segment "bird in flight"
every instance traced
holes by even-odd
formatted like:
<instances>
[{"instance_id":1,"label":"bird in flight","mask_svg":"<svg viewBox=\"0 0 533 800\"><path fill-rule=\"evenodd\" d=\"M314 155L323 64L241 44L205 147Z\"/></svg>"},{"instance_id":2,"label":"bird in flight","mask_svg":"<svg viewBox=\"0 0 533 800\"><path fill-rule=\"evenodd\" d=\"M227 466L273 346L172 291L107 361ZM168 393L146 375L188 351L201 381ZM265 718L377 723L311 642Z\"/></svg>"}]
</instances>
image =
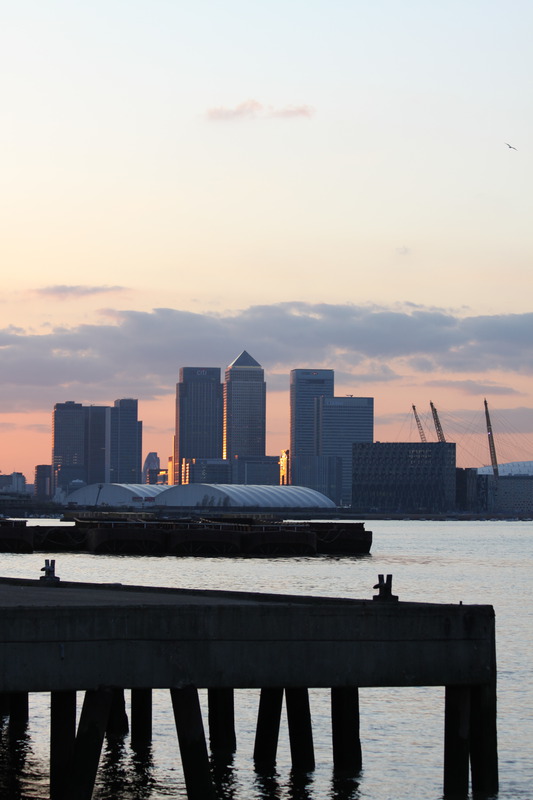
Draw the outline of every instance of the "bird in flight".
<instances>
[{"instance_id":1,"label":"bird in flight","mask_svg":"<svg viewBox=\"0 0 533 800\"><path fill-rule=\"evenodd\" d=\"M508 148L512 149L517 150L517 148L506 142L504 143L506 144Z\"/></svg>"}]
</instances>

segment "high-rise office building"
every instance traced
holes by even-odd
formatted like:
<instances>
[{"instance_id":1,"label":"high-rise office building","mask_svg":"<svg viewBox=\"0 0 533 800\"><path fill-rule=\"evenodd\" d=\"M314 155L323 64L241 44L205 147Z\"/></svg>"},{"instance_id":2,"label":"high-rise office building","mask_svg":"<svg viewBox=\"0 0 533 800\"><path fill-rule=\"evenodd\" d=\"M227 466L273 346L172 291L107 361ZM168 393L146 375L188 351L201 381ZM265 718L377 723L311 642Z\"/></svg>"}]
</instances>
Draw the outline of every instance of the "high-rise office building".
<instances>
[{"instance_id":1,"label":"high-rise office building","mask_svg":"<svg viewBox=\"0 0 533 800\"><path fill-rule=\"evenodd\" d=\"M125 398L116 400L113 407L109 409L110 415L110 482L115 483L136 484L142 482L142 422L138 420L138 399Z\"/></svg>"},{"instance_id":2,"label":"high-rise office building","mask_svg":"<svg viewBox=\"0 0 533 800\"><path fill-rule=\"evenodd\" d=\"M349 396L334 397L334 371L330 369L295 369L290 372L290 480L293 485L304 485L326 494L337 503L347 505L351 504L352 477L352 443L357 442L373 442L374 399Z\"/></svg>"},{"instance_id":3,"label":"high-rise office building","mask_svg":"<svg viewBox=\"0 0 533 800\"><path fill-rule=\"evenodd\" d=\"M264 379L264 371L259 363L244 350L228 367L225 372L223 430L223 458L232 460L237 456L264 456L266 435L266 385Z\"/></svg>"},{"instance_id":4,"label":"high-rise office building","mask_svg":"<svg viewBox=\"0 0 533 800\"><path fill-rule=\"evenodd\" d=\"M374 401L372 397L327 397L321 396L316 401L316 451L319 456L339 457L342 463L341 470L341 505L351 505L352 485L352 475L353 443L372 443L374 432Z\"/></svg>"},{"instance_id":5,"label":"high-rise office building","mask_svg":"<svg viewBox=\"0 0 533 800\"><path fill-rule=\"evenodd\" d=\"M305 485L300 481L299 468L303 463L300 458L317 456L316 441L316 399L320 397L333 397L334 391L334 371L330 369L293 369L290 374L290 446L289 450L290 466L290 482L294 485Z\"/></svg>"},{"instance_id":6,"label":"high-rise office building","mask_svg":"<svg viewBox=\"0 0 533 800\"><path fill-rule=\"evenodd\" d=\"M102 406L87 406L71 401L55 404L53 414L52 481L54 489L69 490L74 482L81 481L86 484L105 482L139 483L141 473L142 423L137 418L137 400L122 399L115 401L114 407Z\"/></svg>"},{"instance_id":7,"label":"high-rise office building","mask_svg":"<svg viewBox=\"0 0 533 800\"><path fill-rule=\"evenodd\" d=\"M66 488L74 481L80 480L87 483L86 456L86 411L82 404L71 401L54 405L52 424L52 474L53 488Z\"/></svg>"},{"instance_id":8,"label":"high-rise office building","mask_svg":"<svg viewBox=\"0 0 533 800\"><path fill-rule=\"evenodd\" d=\"M182 482L183 459L220 459L222 454L223 404L223 394L220 368L182 367L179 373L179 381L176 386L176 406L173 466L173 483L178 484Z\"/></svg>"}]
</instances>

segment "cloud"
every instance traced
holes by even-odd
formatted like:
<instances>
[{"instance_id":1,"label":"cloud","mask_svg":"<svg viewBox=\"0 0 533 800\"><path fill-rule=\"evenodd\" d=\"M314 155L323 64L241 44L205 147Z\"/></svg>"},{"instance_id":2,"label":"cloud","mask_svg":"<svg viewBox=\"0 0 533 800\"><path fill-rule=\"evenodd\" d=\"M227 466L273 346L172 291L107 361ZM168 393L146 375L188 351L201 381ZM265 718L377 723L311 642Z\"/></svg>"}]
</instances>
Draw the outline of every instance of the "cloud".
<instances>
[{"instance_id":1,"label":"cloud","mask_svg":"<svg viewBox=\"0 0 533 800\"><path fill-rule=\"evenodd\" d=\"M494 394L513 394L511 377L505 386L493 378L494 373L520 376L533 374L532 313L466 317L447 310L409 306L405 308L339 304L285 303L253 306L236 312L202 313L165 308L144 312L134 310L116 311L109 322L54 329L38 335L9 327L0 331L0 404L4 411L51 408L55 402L73 400L96 403L127 396L146 399L173 394L180 366L226 366L245 348L265 367L270 389L286 390L289 370L300 367L334 367L339 388L347 392L361 384L386 383L390 386L400 379L451 383L463 393ZM463 381L457 373L467 373Z\"/></svg>"},{"instance_id":2,"label":"cloud","mask_svg":"<svg viewBox=\"0 0 533 800\"><path fill-rule=\"evenodd\" d=\"M410 254L411 251L409 247L405 246L401 246L396 248L396 254L401 256L405 256Z\"/></svg>"},{"instance_id":3,"label":"cloud","mask_svg":"<svg viewBox=\"0 0 533 800\"><path fill-rule=\"evenodd\" d=\"M279 108L265 105L253 99L249 99L241 103L234 107L226 107L222 106L213 108L207 110L206 115L208 120L217 122L222 121L232 121L250 119L259 119L278 118L282 119L299 118L310 118L314 113L314 109L308 105L290 105Z\"/></svg>"},{"instance_id":4,"label":"cloud","mask_svg":"<svg viewBox=\"0 0 533 800\"><path fill-rule=\"evenodd\" d=\"M96 295L119 292L125 291L125 287L119 286L106 286L61 285L42 287L42 288L35 290L37 294L44 296L51 296L60 299L71 299L77 297L86 297L92 295Z\"/></svg>"},{"instance_id":5,"label":"cloud","mask_svg":"<svg viewBox=\"0 0 533 800\"><path fill-rule=\"evenodd\" d=\"M453 380L434 380L425 382L427 387L450 388L471 395L477 396L482 395L518 395L523 394L512 387L499 385L492 381L483 381L465 380L461 381Z\"/></svg>"}]
</instances>

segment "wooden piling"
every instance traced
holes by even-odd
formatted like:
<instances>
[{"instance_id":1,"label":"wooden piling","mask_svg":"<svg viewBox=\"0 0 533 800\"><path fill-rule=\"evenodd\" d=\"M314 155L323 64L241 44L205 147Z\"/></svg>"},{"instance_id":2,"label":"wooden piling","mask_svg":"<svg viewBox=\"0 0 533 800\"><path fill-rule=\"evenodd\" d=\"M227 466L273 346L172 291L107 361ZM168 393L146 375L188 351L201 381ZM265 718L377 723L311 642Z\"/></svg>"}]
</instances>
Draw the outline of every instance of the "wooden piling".
<instances>
[{"instance_id":1,"label":"wooden piling","mask_svg":"<svg viewBox=\"0 0 533 800\"><path fill-rule=\"evenodd\" d=\"M236 742L234 712L234 692L232 688L213 688L208 690L208 715L210 746L212 753L219 756L231 755L236 749Z\"/></svg>"},{"instance_id":2,"label":"wooden piling","mask_svg":"<svg viewBox=\"0 0 533 800\"><path fill-rule=\"evenodd\" d=\"M28 692L11 692L9 696L9 734L11 739L18 739L25 733L27 726L29 714L29 699Z\"/></svg>"},{"instance_id":3,"label":"wooden piling","mask_svg":"<svg viewBox=\"0 0 533 800\"><path fill-rule=\"evenodd\" d=\"M203 723L197 689L191 685L183 688L171 688L170 690L187 792L188 800L215 800L215 793L211 776Z\"/></svg>"},{"instance_id":4,"label":"wooden piling","mask_svg":"<svg viewBox=\"0 0 533 800\"><path fill-rule=\"evenodd\" d=\"M129 723L125 705L124 690L121 688L112 688L112 701L107 725L106 734L108 738L123 738L129 731Z\"/></svg>"},{"instance_id":5,"label":"wooden piling","mask_svg":"<svg viewBox=\"0 0 533 800\"><path fill-rule=\"evenodd\" d=\"M253 758L257 769L264 770L270 770L275 766L276 760L284 689L282 688L261 688Z\"/></svg>"},{"instance_id":6,"label":"wooden piling","mask_svg":"<svg viewBox=\"0 0 533 800\"><path fill-rule=\"evenodd\" d=\"M308 689L303 687L291 687L285 689L285 695L289 733L291 756L293 769L306 772L312 771L315 767L314 751Z\"/></svg>"},{"instance_id":7,"label":"wooden piling","mask_svg":"<svg viewBox=\"0 0 533 800\"><path fill-rule=\"evenodd\" d=\"M358 774L362 767L362 755L360 737L359 691L357 687L333 687L331 691L331 714L333 757L334 769L336 773L348 776Z\"/></svg>"},{"instance_id":8,"label":"wooden piling","mask_svg":"<svg viewBox=\"0 0 533 800\"><path fill-rule=\"evenodd\" d=\"M137 688L131 690L131 745L134 750L143 750L151 745L152 737L152 689L148 688Z\"/></svg>"},{"instance_id":9,"label":"wooden piling","mask_svg":"<svg viewBox=\"0 0 533 800\"><path fill-rule=\"evenodd\" d=\"M472 790L475 795L479 792L479 796L496 795L499 787L498 766L497 737L496 722L497 718L496 699L496 680L486 685L473 686L471 690L471 732L470 751Z\"/></svg>"},{"instance_id":10,"label":"wooden piling","mask_svg":"<svg viewBox=\"0 0 533 800\"><path fill-rule=\"evenodd\" d=\"M444 744L444 796L462 796L466 797L468 793L469 777L470 731L470 710L471 692L469 686L447 686L445 690L445 721Z\"/></svg>"},{"instance_id":11,"label":"wooden piling","mask_svg":"<svg viewBox=\"0 0 533 800\"><path fill-rule=\"evenodd\" d=\"M68 775L65 782L64 800L91 800L104 738L107 726L112 700L112 690L108 688L86 691L78 726L73 755L68 771Z\"/></svg>"},{"instance_id":12,"label":"wooden piling","mask_svg":"<svg viewBox=\"0 0 533 800\"><path fill-rule=\"evenodd\" d=\"M73 757L76 733L76 691L56 691L51 693L50 718L50 794L51 800L60 800L63 796L68 769Z\"/></svg>"}]
</instances>

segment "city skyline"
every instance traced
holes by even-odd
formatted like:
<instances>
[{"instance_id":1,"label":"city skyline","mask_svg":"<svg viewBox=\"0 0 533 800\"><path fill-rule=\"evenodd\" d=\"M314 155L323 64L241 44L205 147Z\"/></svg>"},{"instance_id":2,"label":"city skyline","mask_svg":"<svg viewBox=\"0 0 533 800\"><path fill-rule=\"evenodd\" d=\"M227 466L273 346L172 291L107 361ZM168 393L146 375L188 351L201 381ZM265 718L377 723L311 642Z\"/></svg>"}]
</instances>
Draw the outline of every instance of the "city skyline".
<instances>
[{"instance_id":1,"label":"city skyline","mask_svg":"<svg viewBox=\"0 0 533 800\"><path fill-rule=\"evenodd\" d=\"M529 101L533 54L529 43L533 6L521 0L506 6L491 2L429 4L384 0L368 5L338 2L252 4L231 0L224 4L152 2L130 8L116 0L86 5L28 0L7 4L0 39L5 89L1 109L2 273L0 343L0 470L32 475L33 465L50 461L50 408L70 399L99 407L116 397L137 397L144 424L146 451L157 451L164 462L172 452L176 377L180 364L225 364L245 347L263 365L267 385L267 454L288 448L288 374L292 368L334 368L338 395L375 396L375 438L386 442L418 437L410 417L413 402L422 411L434 400L451 435L468 439L477 424L478 453L457 448L460 465L489 463L482 441L483 397L489 399L501 461L526 460L533 456L531 179L533 174L533 109Z\"/></svg>"}]
</instances>

